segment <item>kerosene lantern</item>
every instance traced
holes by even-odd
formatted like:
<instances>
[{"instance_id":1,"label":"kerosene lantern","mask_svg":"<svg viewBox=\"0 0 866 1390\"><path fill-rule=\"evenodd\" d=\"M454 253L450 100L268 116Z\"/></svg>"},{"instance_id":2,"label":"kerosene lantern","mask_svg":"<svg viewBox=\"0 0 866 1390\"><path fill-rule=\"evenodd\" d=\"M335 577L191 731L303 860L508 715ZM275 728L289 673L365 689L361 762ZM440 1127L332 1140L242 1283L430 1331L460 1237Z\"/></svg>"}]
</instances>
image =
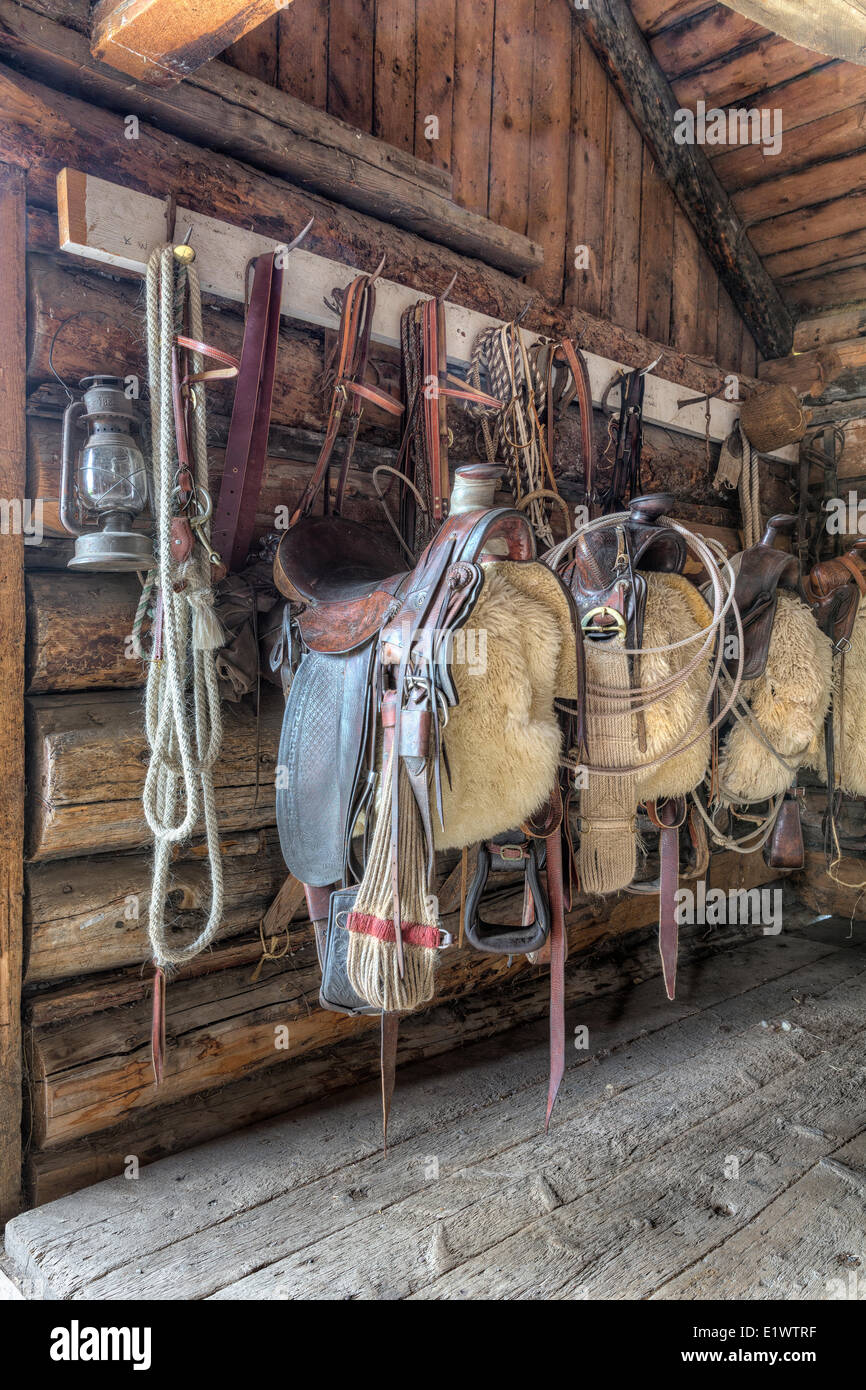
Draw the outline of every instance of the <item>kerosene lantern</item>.
<instances>
[{"instance_id":1,"label":"kerosene lantern","mask_svg":"<svg viewBox=\"0 0 866 1390\"><path fill-rule=\"evenodd\" d=\"M82 398L70 401L63 418L60 520L65 529L76 537L75 552L68 568L101 571L147 570L153 562L151 537L131 529L136 518L144 512L149 502L148 474L143 456L131 433L138 420L133 402L126 395L122 379L110 375L94 375L81 380ZM75 456L74 433L86 428L87 438Z\"/></svg>"}]
</instances>

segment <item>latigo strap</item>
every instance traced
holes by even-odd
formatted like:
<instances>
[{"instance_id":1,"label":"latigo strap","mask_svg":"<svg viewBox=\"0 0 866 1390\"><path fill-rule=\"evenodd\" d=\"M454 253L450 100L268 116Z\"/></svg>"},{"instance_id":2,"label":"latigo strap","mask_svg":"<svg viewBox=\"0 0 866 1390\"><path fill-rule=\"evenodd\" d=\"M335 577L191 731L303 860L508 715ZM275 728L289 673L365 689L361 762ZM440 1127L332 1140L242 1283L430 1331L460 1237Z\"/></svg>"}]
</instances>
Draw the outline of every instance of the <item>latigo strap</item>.
<instances>
[{"instance_id":1,"label":"latigo strap","mask_svg":"<svg viewBox=\"0 0 866 1390\"><path fill-rule=\"evenodd\" d=\"M251 544L266 455L277 354L283 271L276 253L259 256L254 263L253 285L246 319L237 386L226 448L225 461L213 529L213 542L228 569L234 571L243 567Z\"/></svg>"}]
</instances>

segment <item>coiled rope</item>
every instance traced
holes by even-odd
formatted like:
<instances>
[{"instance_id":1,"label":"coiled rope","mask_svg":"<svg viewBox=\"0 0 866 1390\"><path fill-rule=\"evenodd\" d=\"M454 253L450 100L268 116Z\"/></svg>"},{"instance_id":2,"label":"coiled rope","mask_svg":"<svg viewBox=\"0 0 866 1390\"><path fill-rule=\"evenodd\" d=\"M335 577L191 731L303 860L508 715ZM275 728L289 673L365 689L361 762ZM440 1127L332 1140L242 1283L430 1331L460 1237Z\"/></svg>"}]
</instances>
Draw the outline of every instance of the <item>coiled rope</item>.
<instances>
[{"instance_id":1,"label":"coiled rope","mask_svg":"<svg viewBox=\"0 0 866 1390\"><path fill-rule=\"evenodd\" d=\"M156 648L149 663L145 704L145 728L151 752L143 794L143 811L155 843L147 929L158 974L191 960L213 941L223 917L223 878L212 771L221 746L222 727L214 651L225 639L214 613L209 563L203 548L179 564L172 556L171 529L178 457L172 388L172 350L186 291L188 295L190 329L195 340L202 340L200 287L194 266L179 267L170 244L155 248L148 261L146 283L147 331L157 563L147 582L158 586ZM174 849L190 837L203 814L211 878L209 915L199 935L185 946L173 943L165 918L170 863ZM196 487L207 488L207 448L204 391L193 387L191 447ZM203 357L192 354L193 375L203 370Z\"/></svg>"},{"instance_id":2,"label":"coiled rope","mask_svg":"<svg viewBox=\"0 0 866 1390\"><path fill-rule=\"evenodd\" d=\"M719 640L728 613L733 614L738 636L738 664L723 706L710 723L690 726L677 745L653 760L611 767L580 764L584 771L605 776L626 778L649 770L688 750L720 724L736 701L742 680L743 658L743 638L740 614L734 599L735 574L721 545L713 540L705 541L671 518L659 519L667 527L679 533L704 567L712 583L713 613L706 627L678 641L654 648L620 649L621 655L636 657L668 653L701 641L697 654L672 676L646 686L599 686L587 681L587 696L615 702L623 715L641 713L673 695L708 657L712 648L715 652L707 692L707 699L719 683L724 655L723 642ZM600 530L625 526L633 519L628 511L591 520L541 558L555 572L559 570L563 559L577 544L580 539ZM724 578L718 562L725 568Z\"/></svg>"}]
</instances>

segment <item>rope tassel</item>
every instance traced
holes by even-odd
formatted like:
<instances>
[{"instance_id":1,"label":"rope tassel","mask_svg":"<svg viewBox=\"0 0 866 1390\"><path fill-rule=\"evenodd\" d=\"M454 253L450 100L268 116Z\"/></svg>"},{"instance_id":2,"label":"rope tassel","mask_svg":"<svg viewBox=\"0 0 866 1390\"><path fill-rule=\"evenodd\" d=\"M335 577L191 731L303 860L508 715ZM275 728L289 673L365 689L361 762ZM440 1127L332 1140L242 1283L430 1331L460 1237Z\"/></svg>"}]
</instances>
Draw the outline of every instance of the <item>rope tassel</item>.
<instances>
[{"instance_id":1,"label":"rope tassel","mask_svg":"<svg viewBox=\"0 0 866 1390\"><path fill-rule=\"evenodd\" d=\"M382 789L365 874L346 924L350 934L346 973L352 987L367 1003L388 1013L411 1011L433 998L439 932L427 890L427 852L422 823L407 773L401 764L399 771L399 886L404 970L401 978L397 949L392 878L391 820L393 761L392 753L383 772Z\"/></svg>"}]
</instances>

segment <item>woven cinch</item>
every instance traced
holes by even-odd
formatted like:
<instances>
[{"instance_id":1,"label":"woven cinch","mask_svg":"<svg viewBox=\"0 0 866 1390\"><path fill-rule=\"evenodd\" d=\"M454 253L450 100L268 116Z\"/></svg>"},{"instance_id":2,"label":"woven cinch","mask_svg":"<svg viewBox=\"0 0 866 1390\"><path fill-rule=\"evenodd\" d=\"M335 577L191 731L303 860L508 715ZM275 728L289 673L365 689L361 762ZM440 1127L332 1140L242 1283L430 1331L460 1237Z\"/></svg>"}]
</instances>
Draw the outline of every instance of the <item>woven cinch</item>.
<instances>
[{"instance_id":1,"label":"woven cinch","mask_svg":"<svg viewBox=\"0 0 866 1390\"><path fill-rule=\"evenodd\" d=\"M686 794L702 781L709 760L710 738L707 710L711 683L709 659L701 662L666 698L654 700L638 715L631 712L642 693L678 675L690 662L713 615L693 584L681 575L646 573L647 591L642 644L631 700L624 694L630 686L629 665L622 638L602 643L586 641L587 681L587 760L589 767L636 768L635 772L617 775L588 771L579 795L580 837L577 861L583 889L601 895L618 891L634 881L640 847L636 826L638 804ZM655 652L687 637L695 637L696 643Z\"/></svg>"},{"instance_id":2,"label":"woven cinch","mask_svg":"<svg viewBox=\"0 0 866 1390\"><path fill-rule=\"evenodd\" d=\"M444 824L439 825L431 792L436 848L462 848L521 825L544 805L557 779L563 741L554 701L576 698L575 649L569 602L557 578L541 563L498 561L484 564L484 582L471 619L452 652L452 673L459 698L441 732L448 772L442 787ZM352 988L371 1005L389 1012L412 1010L432 998L439 936L435 904L430 896L423 828L408 778L401 766L398 861L404 968L402 979L398 969L391 874L392 766L384 766L364 876L347 923L350 934L347 969Z\"/></svg>"},{"instance_id":3,"label":"woven cinch","mask_svg":"<svg viewBox=\"0 0 866 1390\"><path fill-rule=\"evenodd\" d=\"M580 832L578 870L584 892L602 895L627 887L634 879L637 867L636 810L638 801L635 774L617 777L591 773L580 795ZM603 643L588 641L585 646L588 683L595 689L586 707L587 752L590 764L613 768L636 767L640 757L635 718L630 712L630 700L617 693L629 689L630 667L623 637Z\"/></svg>"}]
</instances>

